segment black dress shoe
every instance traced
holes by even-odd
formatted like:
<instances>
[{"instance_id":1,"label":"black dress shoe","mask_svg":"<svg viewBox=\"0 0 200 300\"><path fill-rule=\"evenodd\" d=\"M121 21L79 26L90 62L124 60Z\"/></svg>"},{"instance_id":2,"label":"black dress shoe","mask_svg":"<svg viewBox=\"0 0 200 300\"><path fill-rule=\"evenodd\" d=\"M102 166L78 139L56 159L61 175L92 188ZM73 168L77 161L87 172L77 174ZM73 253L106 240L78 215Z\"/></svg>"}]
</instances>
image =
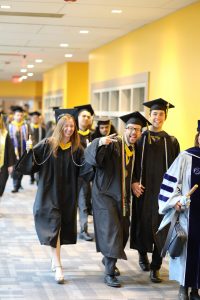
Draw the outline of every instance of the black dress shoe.
<instances>
[{"instance_id":1,"label":"black dress shoe","mask_svg":"<svg viewBox=\"0 0 200 300\"><path fill-rule=\"evenodd\" d=\"M159 276L159 271L157 270L151 270L150 273L150 278L153 283L161 283L162 281L162 280Z\"/></svg>"},{"instance_id":2,"label":"black dress shoe","mask_svg":"<svg viewBox=\"0 0 200 300\"><path fill-rule=\"evenodd\" d=\"M19 190L15 188L10 192L15 193L19 192L17 191Z\"/></svg>"},{"instance_id":3,"label":"black dress shoe","mask_svg":"<svg viewBox=\"0 0 200 300\"><path fill-rule=\"evenodd\" d=\"M115 287L121 287L121 285L117 278L115 276L107 275L104 277L104 281L108 286Z\"/></svg>"},{"instance_id":4,"label":"black dress shoe","mask_svg":"<svg viewBox=\"0 0 200 300\"><path fill-rule=\"evenodd\" d=\"M79 237L79 238L84 240L87 241L91 241L94 239L87 233L89 232L82 231L84 232L80 232Z\"/></svg>"},{"instance_id":5,"label":"black dress shoe","mask_svg":"<svg viewBox=\"0 0 200 300\"><path fill-rule=\"evenodd\" d=\"M139 264L140 268L144 271L150 271L150 266L147 254L139 254Z\"/></svg>"},{"instance_id":6,"label":"black dress shoe","mask_svg":"<svg viewBox=\"0 0 200 300\"><path fill-rule=\"evenodd\" d=\"M120 276L120 272L118 268L115 266L114 271L114 276ZM102 263L105 267L105 261L103 256L102 261Z\"/></svg>"}]
</instances>

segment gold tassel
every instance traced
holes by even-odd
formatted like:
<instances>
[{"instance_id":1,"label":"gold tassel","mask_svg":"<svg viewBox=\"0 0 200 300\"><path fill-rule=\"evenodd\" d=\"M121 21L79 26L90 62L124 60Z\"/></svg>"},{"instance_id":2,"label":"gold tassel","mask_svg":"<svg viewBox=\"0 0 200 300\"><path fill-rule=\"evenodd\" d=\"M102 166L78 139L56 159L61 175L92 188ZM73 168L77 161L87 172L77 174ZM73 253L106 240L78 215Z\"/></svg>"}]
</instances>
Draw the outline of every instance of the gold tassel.
<instances>
[{"instance_id":1,"label":"gold tassel","mask_svg":"<svg viewBox=\"0 0 200 300\"><path fill-rule=\"evenodd\" d=\"M169 103L167 103L166 108L166 118L167 118L169 107Z\"/></svg>"}]
</instances>

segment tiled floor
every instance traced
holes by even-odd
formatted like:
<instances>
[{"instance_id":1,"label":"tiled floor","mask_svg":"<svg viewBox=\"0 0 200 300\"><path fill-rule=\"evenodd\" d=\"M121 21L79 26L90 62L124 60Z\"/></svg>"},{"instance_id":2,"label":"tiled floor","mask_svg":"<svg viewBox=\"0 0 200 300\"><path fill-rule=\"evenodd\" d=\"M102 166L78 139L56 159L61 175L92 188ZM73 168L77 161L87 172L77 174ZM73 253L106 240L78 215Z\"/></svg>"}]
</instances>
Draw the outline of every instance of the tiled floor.
<instances>
[{"instance_id":1,"label":"tiled floor","mask_svg":"<svg viewBox=\"0 0 200 300\"><path fill-rule=\"evenodd\" d=\"M164 282L161 284L154 284L149 281L149 274L140 270L137 262L138 258L136 252L127 248L128 261L119 261L117 264L121 272L120 279L122 283L122 287L117 289L106 286L103 282L103 268L101 262L102 257L100 253L96 253L95 243L78 240L76 245L63 246L62 250L63 264L66 283L62 285L55 284L53 273L50 270L50 261L49 248L39 244L35 231L32 214L32 207L36 190L36 186L29 185L29 176L24 176L22 184L25 189L14 195L10 192L12 188L11 180L9 180L6 190L1 200L0 209L0 300L40 300L73 300L83 299L92 300L146 300L177 299L177 283L168 281L168 274L167 261L164 262L161 272ZM90 227L90 232L93 232L93 225L91 222Z\"/></svg>"}]
</instances>

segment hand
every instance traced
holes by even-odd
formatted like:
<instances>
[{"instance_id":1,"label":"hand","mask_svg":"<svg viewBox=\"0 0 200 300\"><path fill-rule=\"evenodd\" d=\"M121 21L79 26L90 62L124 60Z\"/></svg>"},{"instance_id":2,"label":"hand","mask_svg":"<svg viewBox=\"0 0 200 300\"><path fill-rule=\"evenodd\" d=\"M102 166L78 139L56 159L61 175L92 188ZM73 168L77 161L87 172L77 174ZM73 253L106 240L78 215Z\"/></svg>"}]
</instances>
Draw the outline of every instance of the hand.
<instances>
[{"instance_id":1,"label":"hand","mask_svg":"<svg viewBox=\"0 0 200 300\"><path fill-rule=\"evenodd\" d=\"M29 138L26 142L26 151L29 152L33 147L32 138L31 140L31 135L29 135Z\"/></svg>"},{"instance_id":2,"label":"hand","mask_svg":"<svg viewBox=\"0 0 200 300\"><path fill-rule=\"evenodd\" d=\"M9 175L11 175L13 171L13 166L9 166L11 167L8 167L8 171Z\"/></svg>"},{"instance_id":3,"label":"hand","mask_svg":"<svg viewBox=\"0 0 200 300\"><path fill-rule=\"evenodd\" d=\"M132 186L132 190L134 194L136 197L140 197L143 193L145 188L143 185L138 182L134 182L133 184L132 182L131 188Z\"/></svg>"},{"instance_id":4,"label":"hand","mask_svg":"<svg viewBox=\"0 0 200 300\"><path fill-rule=\"evenodd\" d=\"M179 200L174 207L175 209L175 210L180 212L182 207L182 205Z\"/></svg>"},{"instance_id":5,"label":"hand","mask_svg":"<svg viewBox=\"0 0 200 300\"><path fill-rule=\"evenodd\" d=\"M100 138L100 145L109 145L110 143L117 142L117 134L116 133L103 137Z\"/></svg>"}]
</instances>

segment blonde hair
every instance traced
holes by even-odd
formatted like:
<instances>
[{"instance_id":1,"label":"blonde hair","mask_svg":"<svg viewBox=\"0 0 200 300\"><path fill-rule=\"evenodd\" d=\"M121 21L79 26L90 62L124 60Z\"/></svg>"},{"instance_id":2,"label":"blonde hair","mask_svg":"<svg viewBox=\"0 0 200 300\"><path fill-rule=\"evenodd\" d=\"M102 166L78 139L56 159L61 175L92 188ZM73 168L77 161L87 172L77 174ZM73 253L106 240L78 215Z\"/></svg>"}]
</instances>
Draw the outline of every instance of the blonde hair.
<instances>
[{"instance_id":1,"label":"blonde hair","mask_svg":"<svg viewBox=\"0 0 200 300\"><path fill-rule=\"evenodd\" d=\"M76 123L74 117L69 114L67 114L62 117L59 120L54 130L52 136L49 138L49 142L53 152L54 157L57 157L57 153L59 145L62 140L63 136L63 129L65 125L69 120L73 120L74 124L74 131L71 137L70 136L70 140L72 144L72 153L76 151L80 146L80 139L77 129Z\"/></svg>"},{"instance_id":2,"label":"blonde hair","mask_svg":"<svg viewBox=\"0 0 200 300\"><path fill-rule=\"evenodd\" d=\"M200 132L198 132L195 136L194 146L197 147L199 147L200 146L198 140L198 139Z\"/></svg>"}]
</instances>

